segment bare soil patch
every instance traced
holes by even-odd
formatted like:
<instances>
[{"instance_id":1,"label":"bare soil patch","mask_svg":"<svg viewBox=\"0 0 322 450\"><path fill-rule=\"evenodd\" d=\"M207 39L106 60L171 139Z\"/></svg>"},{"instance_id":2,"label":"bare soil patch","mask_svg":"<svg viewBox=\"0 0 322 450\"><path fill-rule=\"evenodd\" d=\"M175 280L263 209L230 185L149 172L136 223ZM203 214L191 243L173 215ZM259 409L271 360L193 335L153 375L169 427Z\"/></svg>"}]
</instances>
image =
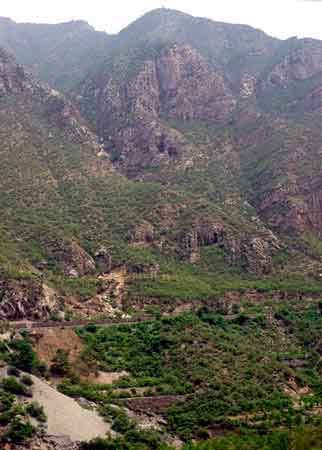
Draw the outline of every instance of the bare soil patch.
<instances>
[{"instance_id":1,"label":"bare soil patch","mask_svg":"<svg viewBox=\"0 0 322 450\"><path fill-rule=\"evenodd\" d=\"M112 384L125 377L127 377L130 375L127 371L115 372L107 372L99 371L93 380L93 381L98 384Z\"/></svg>"},{"instance_id":2,"label":"bare soil patch","mask_svg":"<svg viewBox=\"0 0 322 450\"><path fill-rule=\"evenodd\" d=\"M49 365L59 349L65 350L69 356L69 362L73 364L78 360L83 350L83 344L81 340L74 331L72 328L58 328L56 329L43 329L31 332L31 337L33 341L35 350L37 353L39 358L44 361Z\"/></svg>"}]
</instances>

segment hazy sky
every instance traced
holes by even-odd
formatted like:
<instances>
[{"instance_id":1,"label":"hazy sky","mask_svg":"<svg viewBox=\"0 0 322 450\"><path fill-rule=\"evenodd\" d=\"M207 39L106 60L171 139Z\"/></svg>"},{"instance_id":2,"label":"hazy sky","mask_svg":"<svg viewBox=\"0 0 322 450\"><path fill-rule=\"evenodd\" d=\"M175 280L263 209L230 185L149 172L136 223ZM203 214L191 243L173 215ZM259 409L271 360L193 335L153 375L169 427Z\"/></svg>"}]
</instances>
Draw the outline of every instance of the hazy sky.
<instances>
[{"instance_id":1,"label":"hazy sky","mask_svg":"<svg viewBox=\"0 0 322 450\"><path fill-rule=\"evenodd\" d=\"M278 37L285 38L296 35L301 37L308 36L322 39L322 0L172 0L58 0L51 1L45 0L2 0L0 7L0 16L9 17L17 21L56 23L76 19L82 19L87 21L98 29L113 33L118 31L147 11L163 6L180 10L197 16L206 17L219 21L248 24L262 29L268 33Z\"/></svg>"}]
</instances>

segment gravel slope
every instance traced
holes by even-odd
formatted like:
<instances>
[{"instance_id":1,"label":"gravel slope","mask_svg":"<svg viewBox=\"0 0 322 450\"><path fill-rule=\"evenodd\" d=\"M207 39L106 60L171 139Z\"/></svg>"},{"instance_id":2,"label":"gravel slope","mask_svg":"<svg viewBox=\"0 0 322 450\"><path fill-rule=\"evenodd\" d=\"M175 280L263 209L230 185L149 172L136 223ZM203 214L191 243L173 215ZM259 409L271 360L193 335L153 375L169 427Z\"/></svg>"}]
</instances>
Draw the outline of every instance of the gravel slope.
<instances>
[{"instance_id":1,"label":"gravel slope","mask_svg":"<svg viewBox=\"0 0 322 450\"><path fill-rule=\"evenodd\" d=\"M107 433L111 431L110 425L103 420L95 411L91 411L83 408L74 400L57 391L33 375L34 386L33 384L33 400L37 401L43 406L47 416L48 422L48 435L61 436L68 436L73 441L86 441L99 436L103 436Z\"/></svg>"}]
</instances>

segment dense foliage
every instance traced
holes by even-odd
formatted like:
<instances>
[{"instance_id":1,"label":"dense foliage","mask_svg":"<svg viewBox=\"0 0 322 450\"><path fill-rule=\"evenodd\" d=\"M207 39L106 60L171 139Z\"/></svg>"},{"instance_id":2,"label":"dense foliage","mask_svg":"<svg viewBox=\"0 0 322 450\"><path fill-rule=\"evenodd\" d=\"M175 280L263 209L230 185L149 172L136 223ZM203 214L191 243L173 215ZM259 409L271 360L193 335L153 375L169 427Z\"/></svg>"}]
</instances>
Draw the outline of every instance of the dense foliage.
<instances>
[{"instance_id":1,"label":"dense foliage","mask_svg":"<svg viewBox=\"0 0 322 450\"><path fill-rule=\"evenodd\" d=\"M223 311L219 304L217 310L204 308L197 315L188 314L172 319L163 319L132 326L127 325L103 328L80 329L79 333L86 343L85 360L95 362L98 368L108 371L127 370L130 375L114 383L112 387L87 384L76 384L66 379L60 389L71 395L81 395L105 405L101 411L106 414L106 406L111 402L123 402L122 397L138 396L135 388L144 387L146 396L174 395L178 399L166 412L168 431L177 433L186 440L194 436L207 436L213 427L226 428L243 426L264 431L283 426L296 427L303 423L314 421L314 408L321 403L322 390L320 356L320 333L322 318L317 302L304 303L300 300L284 302L273 300L261 304L243 303L234 306L232 312Z\"/></svg>"}]
</instances>

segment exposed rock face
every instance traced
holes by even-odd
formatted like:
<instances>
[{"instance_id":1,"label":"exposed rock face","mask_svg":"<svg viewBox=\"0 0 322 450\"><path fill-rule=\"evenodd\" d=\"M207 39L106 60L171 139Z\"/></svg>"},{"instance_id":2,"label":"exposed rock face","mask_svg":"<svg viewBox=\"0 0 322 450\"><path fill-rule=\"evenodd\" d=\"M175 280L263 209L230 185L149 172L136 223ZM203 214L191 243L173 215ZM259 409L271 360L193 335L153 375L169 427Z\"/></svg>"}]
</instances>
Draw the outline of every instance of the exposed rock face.
<instances>
[{"instance_id":1,"label":"exposed rock face","mask_svg":"<svg viewBox=\"0 0 322 450\"><path fill-rule=\"evenodd\" d=\"M8 212L8 221L13 217L17 224L26 210L37 221L38 213L46 223L46 214L53 212L53 217L62 213L65 191L76 185L86 184L89 178L108 174L111 166L107 160L98 156L100 149L96 136L89 130L75 107L61 94L35 80L20 67L6 51L0 50L0 91L1 157L3 172L7 175L1 177L1 198L6 200L0 207L12 206L12 212ZM39 224L41 231L34 237L43 251L42 259L30 257L28 261L23 257L17 272L26 270L36 273L32 266L43 273L35 279L11 280L9 275L2 278L0 289L0 318L4 320L33 319L45 319L58 307L58 296L46 283L47 271L51 270L53 260L66 276L76 277L91 274L95 269L95 261L81 248L76 239L64 239L64 231L56 233L59 227L65 228L63 219L52 233L47 233L52 226ZM31 223L22 226L24 237L14 237L19 244L29 246ZM13 230L14 226L8 228Z\"/></svg>"},{"instance_id":2,"label":"exposed rock face","mask_svg":"<svg viewBox=\"0 0 322 450\"><path fill-rule=\"evenodd\" d=\"M312 77L322 71L322 43L319 41L315 41L308 39L301 41L301 45L291 50L283 59L280 63L276 65L269 75L267 81L271 84L285 87L292 81L304 80Z\"/></svg>"},{"instance_id":3,"label":"exposed rock face","mask_svg":"<svg viewBox=\"0 0 322 450\"><path fill-rule=\"evenodd\" d=\"M240 263L251 273L259 275L265 275L270 274L273 268L272 257L275 252L279 250L281 246L277 238L273 233L268 232L263 235L254 237L241 243L239 259L240 257Z\"/></svg>"},{"instance_id":4,"label":"exposed rock face","mask_svg":"<svg viewBox=\"0 0 322 450\"><path fill-rule=\"evenodd\" d=\"M93 148L93 152L98 153L101 149L96 136L89 129L86 123L75 106L70 102L60 93L52 89L48 86L35 80L31 75L27 73L22 66L18 65L12 55L0 46L0 96L9 96L20 95L21 97L26 96L25 103L27 104L30 98L44 105L46 115L48 120L52 122L56 126L69 132L71 138L83 144L85 143Z\"/></svg>"},{"instance_id":5,"label":"exposed rock face","mask_svg":"<svg viewBox=\"0 0 322 450\"><path fill-rule=\"evenodd\" d=\"M17 445L9 443L5 445L4 450L80 450L80 444L73 442L67 437L64 438L47 436L43 436L41 437L37 437L26 443Z\"/></svg>"},{"instance_id":6,"label":"exposed rock face","mask_svg":"<svg viewBox=\"0 0 322 450\"><path fill-rule=\"evenodd\" d=\"M27 82L27 79L25 75L24 69L20 66L16 64L14 58L6 51L0 47L0 96L16 92L20 92L24 89Z\"/></svg>"},{"instance_id":7,"label":"exposed rock face","mask_svg":"<svg viewBox=\"0 0 322 450\"><path fill-rule=\"evenodd\" d=\"M96 267L94 259L83 249L79 245L76 241L64 241L58 242L56 241L49 244L48 247L49 254L58 264L62 269L66 276L72 277L76 277L83 276L90 273L94 272Z\"/></svg>"},{"instance_id":8,"label":"exposed rock face","mask_svg":"<svg viewBox=\"0 0 322 450\"><path fill-rule=\"evenodd\" d=\"M107 273L111 271L112 267L112 258L109 252L106 247L102 246L95 252L94 258L95 264L99 272L103 273Z\"/></svg>"},{"instance_id":9,"label":"exposed rock face","mask_svg":"<svg viewBox=\"0 0 322 450\"><path fill-rule=\"evenodd\" d=\"M80 105L84 113L93 94L95 97L98 132L105 141L106 150L112 153L114 160L131 174L134 166L136 172L140 172L140 168L147 165L157 166L164 159L179 159L187 140L178 131L164 124L160 117L184 120L204 120L216 123L226 123L235 107L236 102L222 72L216 70L194 49L187 45L174 45L163 49L158 57L145 60L135 74L129 73L122 81L109 74L104 80L89 79L84 85L80 94ZM123 70L118 64L115 71Z\"/></svg>"},{"instance_id":10,"label":"exposed rock face","mask_svg":"<svg viewBox=\"0 0 322 450\"><path fill-rule=\"evenodd\" d=\"M322 217L322 192L321 188L311 187L307 192L304 188L305 185L297 186L298 191L279 190L275 190L268 196L264 199L260 206L262 214L267 217L272 227L284 231L294 231L299 234L303 234L307 231L313 232L321 237ZM279 209L276 210L276 205L279 205Z\"/></svg>"},{"instance_id":11,"label":"exposed rock face","mask_svg":"<svg viewBox=\"0 0 322 450\"><path fill-rule=\"evenodd\" d=\"M144 221L136 227L133 238L133 242L136 244L148 244L154 241L154 228L152 224L146 221Z\"/></svg>"},{"instance_id":12,"label":"exposed rock face","mask_svg":"<svg viewBox=\"0 0 322 450\"><path fill-rule=\"evenodd\" d=\"M36 282L1 281L0 284L0 320L7 320L32 319L46 319L55 308L57 307L58 299L55 291L46 285Z\"/></svg>"},{"instance_id":13,"label":"exposed rock face","mask_svg":"<svg viewBox=\"0 0 322 450\"><path fill-rule=\"evenodd\" d=\"M270 231L265 229L253 235L246 236L221 222L211 217L205 217L197 219L188 231L180 231L175 235L176 242L172 244L180 257L195 264L200 258L201 248L213 246L222 249L229 264L242 266L247 271L259 275L265 275L271 273L273 267L272 260L272 256L280 249L282 245L278 238ZM135 236L134 245L146 245L163 249L171 246L171 242L160 239L154 232L152 225L146 222L138 226ZM129 270L133 272L149 272L153 273L156 269L151 266L150 269L146 268L138 268L130 267ZM176 217L174 223L176 226L180 218Z\"/></svg>"},{"instance_id":14,"label":"exposed rock face","mask_svg":"<svg viewBox=\"0 0 322 450\"><path fill-rule=\"evenodd\" d=\"M213 69L207 61L194 49L189 46L175 46L161 53L161 57L156 61L157 75L159 82L159 87L161 106L162 111L167 117L188 120L206 120L210 122L221 122L225 123L234 109L236 102L222 73Z\"/></svg>"},{"instance_id":15,"label":"exposed rock face","mask_svg":"<svg viewBox=\"0 0 322 450\"><path fill-rule=\"evenodd\" d=\"M198 26L207 43L207 48L189 36L189 30L196 30L197 22L173 11L158 11L137 21L122 36L131 35L127 50L120 46L119 55L114 55L107 69L89 78L82 84L78 93L82 111L95 125L105 144L106 151L111 154L114 164L131 177L166 181L171 173L171 182L176 181L175 172L181 177L194 171L202 178L211 163L222 168L230 182L240 177L242 185L251 185L248 193L236 186L233 196L249 200L263 218L276 230L293 230L300 233L310 230L320 234L321 217L319 179L316 173L309 181L300 176L301 166L306 159L314 166L313 154L318 167L321 159L310 136L305 142L281 112L277 113L277 107L289 111L301 122L303 113L322 114L322 43L309 39L298 40L294 38L284 41L272 40L264 35L251 36L252 31L238 28L228 31L223 24L205 24L200 20ZM220 126L227 127L232 124L237 136L249 127L250 132L241 139L228 141L224 147L233 149L220 158L218 141L211 136L206 136L208 155L199 141L204 123L210 129ZM192 231L183 238L183 247L191 248L191 260L198 260L197 233ZM143 51L141 42L134 34L141 26L150 37ZM188 129L200 125L196 142L184 128ZM239 150L248 146L254 150L243 155ZM223 191L231 188L223 177ZM208 38L216 35L216 45ZM261 121L268 125L261 131ZM256 169L266 164L267 170ZM246 170L240 172L240 166L247 166ZM262 152L263 146L272 150ZM214 183L209 177L209 184Z\"/></svg>"},{"instance_id":16,"label":"exposed rock face","mask_svg":"<svg viewBox=\"0 0 322 450\"><path fill-rule=\"evenodd\" d=\"M296 106L303 110L321 115L322 113L322 86L319 86L307 95L299 102L298 102Z\"/></svg>"},{"instance_id":17,"label":"exposed rock face","mask_svg":"<svg viewBox=\"0 0 322 450\"><path fill-rule=\"evenodd\" d=\"M213 221L209 219L203 219L203 220L196 222L188 233L180 233L178 237L180 247L183 251L183 255L191 261L189 262L196 262L200 257L200 251L201 247L215 245L223 248L225 244L225 229L224 224Z\"/></svg>"}]
</instances>

